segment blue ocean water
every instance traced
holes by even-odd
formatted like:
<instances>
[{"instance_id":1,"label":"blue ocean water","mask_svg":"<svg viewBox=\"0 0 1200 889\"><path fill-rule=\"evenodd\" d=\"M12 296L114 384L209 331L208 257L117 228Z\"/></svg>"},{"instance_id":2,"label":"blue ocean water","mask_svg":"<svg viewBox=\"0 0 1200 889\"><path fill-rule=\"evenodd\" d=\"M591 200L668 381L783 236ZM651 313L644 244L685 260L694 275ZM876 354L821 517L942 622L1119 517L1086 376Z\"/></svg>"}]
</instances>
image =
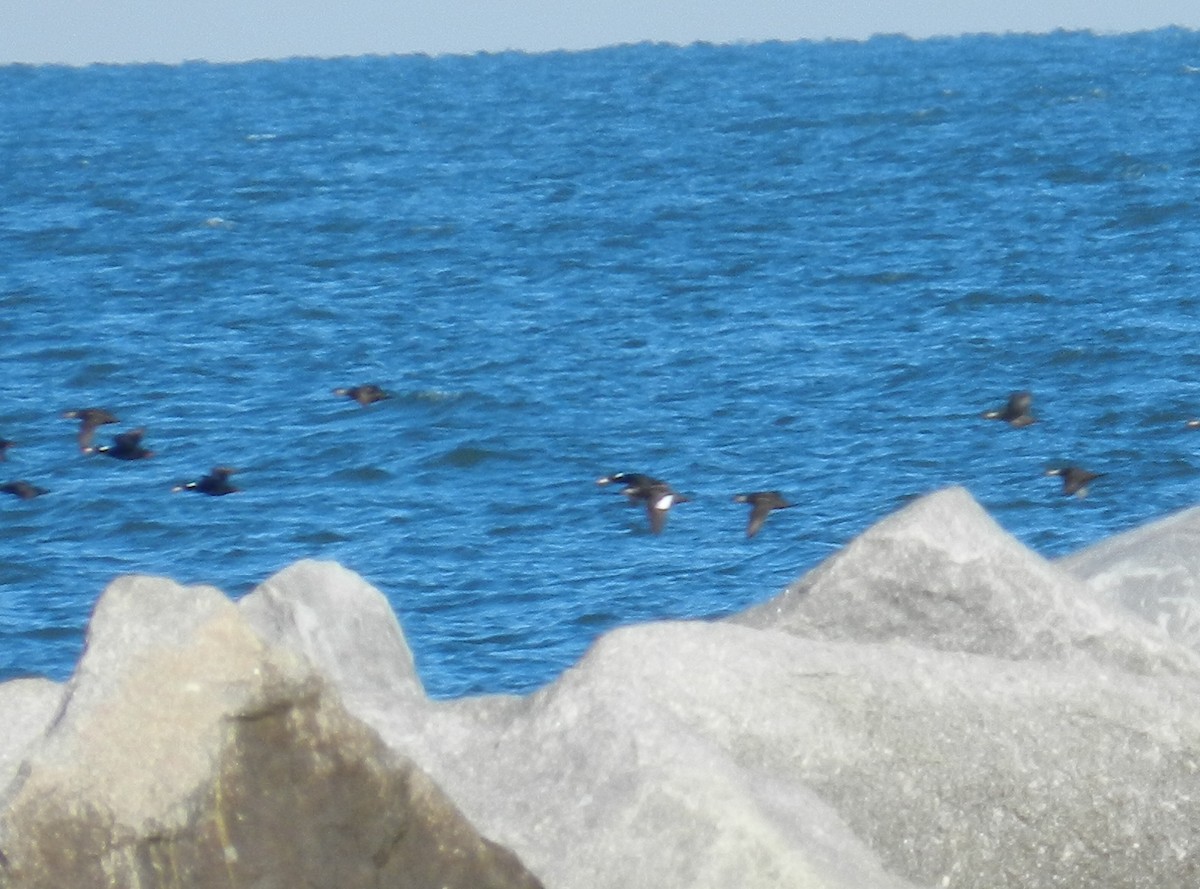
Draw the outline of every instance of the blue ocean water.
<instances>
[{"instance_id":1,"label":"blue ocean water","mask_svg":"<svg viewBox=\"0 0 1200 889\"><path fill-rule=\"evenodd\" d=\"M43 498L0 501L0 677L70 675L95 598L114 576L136 571L218 586L235 598L297 558L337 559L381 589L395 605L431 695L528 690L551 680L607 628L634 621L725 615L768 597L914 495L961 483L1015 536L1053 557L1200 500L1200 437L1184 421L1200 412L1200 266L1200 34L1167 30L1128 36L1056 35L684 47L637 45L580 53L293 60L232 65L0 68L0 321L5 367L0 436L17 441L0 472L50 489ZM128 463L79 454L65 410L93 404L118 413L122 428L144 427L154 459ZM654 537L641 512L593 480L620 470L653 473L692 497ZM749 541L735 492L777 488L796 501ZM170 491L218 464L237 466L241 494L216 499ZM1032 389L1038 424L1019 430L979 417L1016 389ZM1064 498L1045 468L1067 461L1106 473L1086 499ZM370 381L392 391L393 399L362 409L331 390Z\"/></svg>"}]
</instances>

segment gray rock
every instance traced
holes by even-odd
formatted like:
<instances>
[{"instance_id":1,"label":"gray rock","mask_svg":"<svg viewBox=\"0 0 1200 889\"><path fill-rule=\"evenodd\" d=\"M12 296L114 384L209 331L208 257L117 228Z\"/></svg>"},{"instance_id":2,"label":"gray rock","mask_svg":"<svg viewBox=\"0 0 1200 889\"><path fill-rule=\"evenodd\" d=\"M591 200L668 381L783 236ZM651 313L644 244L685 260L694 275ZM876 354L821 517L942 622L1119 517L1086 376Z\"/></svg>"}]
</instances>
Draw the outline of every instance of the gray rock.
<instances>
[{"instance_id":1,"label":"gray rock","mask_svg":"<svg viewBox=\"0 0 1200 889\"><path fill-rule=\"evenodd\" d=\"M481 829L515 850L554 889L682 887L887 886L1155 887L1200 885L1195 849L1200 847L1200 720L1191 712L1199 687L1194 657L1153 628L1104 602L1008 535L960 488L933 494L880 523L778 599L733 622L647 625L610 633L556 683L513 707L478 718L477 700L432 715L424 743L400 720L378 722L385 740L414 754Z\"/></svg>"},{"instance_id":2,"label":"gray rock","mask_svg":"<svg viewBox=\"0 0 1200 889\"><path fill-rule=\"evenodd\" d=\"M388 599L358 575L334 562L302 560L279 572L253 590L238 603L244 617L266 642L297 652L335 684L348 705L360 698L365 709L376 697L392 706L423 704L427 699L414 665L412 654Z\"/></svg>"},{"instance_id":3,"label":"gray rock","mask_svg":"<svg viewBox=\"0 0 1200 889\"><path fill-rule=\"evenodd\" d=\"M762 773L753 777L754 793L744 793L745 774L699 735L675 737L673 721L658 726L640 706L641 696L626 701L625 678L610 685L603 670L596 688L582 667L544 693L525 700L496 695L453 702L415 701L408 675L412 660L384 597L351 572L331 563L303 562L269 580L240 602L242 613L263 637L290 649L331 677L354 714L380 731L393 750L416 759L442 786L451 785L469 817L488 824L507 847L535 857L534 872L544 869L554 886L585 889L687 886L691 889L725 889L729 886L830 889L903 889L909 884L885 873L875 856L811 790Z\"/></svg>"},{"instance_id":4,"label":"gray rock","mask_svg":"<svg viewBox=\"0 0 1200 889\"><path fill-rule=\"evenodd\" d=\"M1094 591L1162 628L1178 641L1200 652L1200 507L1194 507L1102 541L1056 562L1060 568L1086 583Z\"/></svg>"},{"instance_id":5,"label":"gray rock","mask_svg":"<svg viewBox=\"0 0 1200 889\"><path fill-rule=\"evenodd\" d=\"M1066 886L1184 887L1200 885L1200 721L1193 709L1199 686L1191 679L1125 673L1082 659L1049 664L919 648L902 641L866 644L822 641L725 624L655 624L611 632L568 675L532 700L529 713L496 748L490 804L524 835L503 837L552 887L885 886L904 880L923 886L1043 889ZM585 834L592 842L569 860L551 861L553 846ZM538 809L522 812L515 798L519 788L537 788ZM446 786L469 812L481 806L464 786Z\"/></svg>"},{"instance_id":6,"label":"gray rock","mask_svg":"<svg viewBox=\"0 0 1200 889\"><path fill-rule=\"evenodd\" d=\"M358 575L335 562L304 560L287 567L260 585L238 603L243 616L264 641L297 654L335 685L347 709L375 729L388 731L393 746L422 761L440 759L443 749L454 746L456 737L498 730L519 703L515 697L496 695L455 702L440 702L427 699L415 669L411 652L388 599Z\"/></svg>"},{"instance_id":7,"label":"gray rock","mask_svg":"<svg viewBox=\"0 0 1200 889\"><path fill-rule=\"evenodd\" d=\"M1128 612L1093 594L1086 585L1027 548L1005 531L961 488L949 488L923 497L876 524L772 600L730 619L749 626L778 629L810 638L866 642L899 640L944 651L967 652L1015 660L1055 660L1084 655L1136 672L1178 672L1200 675L1200 658Z\"/></svg>"},{"instance_id":8,"label":"gray rock","mask_svg":"<svg viewBox=\"0 0 1200 889\"><path fill-rule=\"evenodd\" d=\"M32 678L14 680L0 684L0 712L3 716L3 729L0 733L0 798L3 798L4 790L14 777L20 764L41 739L60 708L63 696L63 686L46 679Z\"/></svg>"},{"instance_id":9,"label":"gray rock","mask_svg":"<svg viewBox=\"0 0 1200 889\"><path fill-rule=\"evenodd\" d=\"M1200 671L1196 654L1025 548L993 522L962 488L927 496L878 524L773 600L731 621L660 623L622 629L602 636L577 666L537 694L431 702L420 690L402 634L381 595L351 573L329 563L302 563L277 575L236 606L211 590L137 578L114 585L98 606L83 659L45 741L30 743L0 819L0 844L10 881L37 865L56 878L5 886L163 886L164 861L202 876L183 884L252 886L533 885L512 852L553 889L977 889L1103 886L1107 889L1182 889L1200 884Z\"/></svg>"},{"instance_id":10,"label":"gray rock","mask_svg":"<svg viewBox=\"0 0 1200 889\"><path fill-rule=\"evenodd\" d=\"M768 675L804 645L790 636L719 625L659 623L606 634L577 667L509 713L507 723L488 732L442 732L451 715L441 714L436 737L453 739L436 756L420 759L477 825L513 850L553 889L911 889L912 884L886 871L877 853L852 830L850 823L792 768L778 766L803 752L814 733L824 733L832 746L838 742L815 708L800 706L800 693L767 699L781 688ZM468 725L472 715L468 709L455 715ZM780 763L761 755L771 750Z\"/></svg>"},{"instance_id":11,"label":"gray rock","mask_svg":"<svg viewBox=\"0 0 1200 889\"><path fill-rule=\"evenodd\" d=\"M26 761L4 800L0 826L0 884L18 889L119 886L403 887L535 887L540 885L508 851L481 837L423 771L385 746L374 732L348 714L327 682L294 654L264 644L230 601L209 588L185 588L163 580L136 578L115 582L99 601L79 668L68 684L62 715Z\"/></svg>"}]
</instances>

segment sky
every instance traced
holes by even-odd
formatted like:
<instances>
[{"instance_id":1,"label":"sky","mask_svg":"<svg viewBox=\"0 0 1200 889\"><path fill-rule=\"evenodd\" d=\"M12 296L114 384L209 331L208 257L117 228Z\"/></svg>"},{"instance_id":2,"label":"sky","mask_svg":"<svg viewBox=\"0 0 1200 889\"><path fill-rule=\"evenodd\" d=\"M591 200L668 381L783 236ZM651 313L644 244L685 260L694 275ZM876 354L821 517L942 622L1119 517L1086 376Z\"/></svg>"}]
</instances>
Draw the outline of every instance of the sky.
<instances>
[{"instance_id":1,"label":"sky","mask_svg":"<svg viewBox=\"0 0 1200 889\"><path fill-rule=\"evenodd\" d=\"M1153 29L1173 25L1200 30L1200 0L192 0L0 0L0 62L87 64L202 60L221 62L268 58L386 54L572 50L646 41L686 44L699 41L719 43L809 39L865 39L874 34L906 34L916 38L967 33L1044 32L1060 29L1115 33Z\"/></svg>"}]
</instances>

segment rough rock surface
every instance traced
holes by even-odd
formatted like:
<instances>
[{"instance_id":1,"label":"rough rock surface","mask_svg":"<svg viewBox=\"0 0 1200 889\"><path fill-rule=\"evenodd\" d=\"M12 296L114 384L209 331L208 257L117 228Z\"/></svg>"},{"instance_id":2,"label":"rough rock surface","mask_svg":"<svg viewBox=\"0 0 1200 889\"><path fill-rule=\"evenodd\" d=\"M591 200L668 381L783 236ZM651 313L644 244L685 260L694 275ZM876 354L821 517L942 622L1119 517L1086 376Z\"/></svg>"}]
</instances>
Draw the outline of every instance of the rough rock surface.
<instances>
[{"instance_id":1,"label":"rough rock surface","mask_svg":"<svg viewBox=\"0 0 1200 889\"><path fill-rule=\"evenodd\" d=\"M1057 565L1075 577L1086 582L1096 592L1164 629L1175 639L1200 653L1200 506L1174 514L1130 531L1117 535L1057 561Z\"/></svg>"},{"instance_id":2,"label":"rough rock surface","mask_svg":"<svg viewBox=\"0 0 1200 889\"><path fill-rule=\"evenodd\" d=\"M390 708L402 700L416 709L428 702L408 645L388 599L354 573L336 563L304 560L285 568L254 589L237 604L245 619L265 641L298 653L336 684L347 703L365 697L364 705L379 694Z\"/></svg>"},{"instance_id":3,"label":"rough rock surface","mask_svg":"<svg viewBox=\"0 0 1200 889\"><path fill-rule=\"evenodd\" d=\"M3 729L0 733L0 800L4 795L4 789L14 777L21 763L39 741L61 705L63 690L61 685L46 679L18 679L0 684L0 712L3 716Z\"/></svg>"},{"instance_id":4,"label":"rough rock surface","mask_svg":"<svg viewBox=\"0 0 1200 889\"><path fill-rule=\"evenodd\" d=\"M1200 658L1173 643L1167 635L1088 590L1086 585L1030 550L1005 531L961 488L949 488L921 498L875 525L773 599L731 619L736 622L813 638L862 642L883 642L903 639L931 649L967 652L1014 660L1054 660L1085 656L1136 672L1178 672L1200 675Z\"/></svg>"},{"instance_id":5,"label":"rough rock surface","mask_svg":"<svg viewBox=\"0 0 1200 889\"><path fill-rule=\"evenodd\" d=\"M330 854L381 861L401 812L412 818L412 796L438 801L420 848L457 849L494 882L444 880L446 885L529 885L517 859L472 832L438 787L480 832L510 850L551 889L910 889L914 887L1175 889L1200 885L1200 655L1095 592L1106 580L1100 568L1085 583L1028 550L994 523L963 489L948 489L923 498L876 525L779 596L729 621L652 623L610 632L555 683L528 697L490 696L438 703L424 698L399 626L381 594L334 563L298 562L234 606L213 590L193 589L182 619L169 603L180 589L163 580L124 579L106 593L93 620L89 647L44 740L0 746L24 760L0 818L0 844L9 878L35 859L64 881L11 885L152 886L163 865L246 869L291 830L302 864L275 883L276 871L238 871L252 886L431 886L394 871L359 885L321 866ZM354 827L297 821L311 797L326 811L354 811ZM78 870L94 858L104 861L105 877ZM270 824L261 842L243 834L251 824ZM1163 542L1150 533L1137 544L1151 552ZM182 886L231 886L218 876ZM141 621L154 632L122 629Z\"/></svg>"},{"instance_id":6,"label":"rough rock surface","mask_svg":"<svg viewBox=\"0 0 1200 889\"><path fill-rule=\"evenodd\" d=\"M280 887L535 887L540 885L508 851L482 838L423 771L383 744L375 733L349 715L326 681L293 653L264 645L228 599L212 588L185 588L158 578L119 579L103 594L90 625L86 653L65 692L63 709L8 790L0 823L0 884L15 887Z\"/></svg>"}]
</instances>

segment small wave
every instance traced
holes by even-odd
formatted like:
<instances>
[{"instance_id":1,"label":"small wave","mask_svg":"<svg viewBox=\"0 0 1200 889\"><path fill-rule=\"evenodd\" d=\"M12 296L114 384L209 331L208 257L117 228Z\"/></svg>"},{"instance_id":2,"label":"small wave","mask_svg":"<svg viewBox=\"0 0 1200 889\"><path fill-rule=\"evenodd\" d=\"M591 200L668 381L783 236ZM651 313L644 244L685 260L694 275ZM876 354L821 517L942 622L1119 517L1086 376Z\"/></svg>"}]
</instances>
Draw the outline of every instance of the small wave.
<instances>
[{"instance_id":1,"label":"small wave","mask_svg":"<svg viewBox=\"0 0 1200 889\"><path fill-rule=\"evenodd\" d=\"M292 535L292 541L309 546L318 547L352 541L351 537L336 531L327 529L303 532Z\"/></svg>"},{"instance_id":2,"label":"small wave","mask_svg":"<svg viewBox=\"0 0 1200 889\"><path fill-rule=\"evenodd\" d=\"M846 272L833 274L828 278L826 283L835 285L876 286L889 286L925 280L926 276L921 273L905 270L881 270L870 272Z\"/></svg>"},{"instance_id":3,"label":"small wave","mask_svg":"<svg viewBox=\"0 0 1200 889\"><path fill-rule=\"evenodd\" d=\"M918 273L907 271L885 270L862 276L862 282L868 284L888 285L921 280L924 276Z\"/></svg>"},{"instance_id":4,"label":"small wave","mask_svg":"<svg viewBox=\"0 0 1200 889\"><path fill-rule=\"evenodd\" d=\"M1110 180L1111 176L1107 170L1098 170L1070 165L1066 165L1052 169L1046 173L1046 178L1052 185L1088 185L1101 184Z\"/></svg>"},{"instance_id":5,"label":"small wave","mask_svg":"<svg viewBox=\"0 0 1200 889\"><path fill-rule=\"evenodd\" d=\"M1169 220L1179 217L1190 219L1195 210L1192 204L1180 201L1166 204L1156 205L1141 204L1129 206L1128 210L1108 223L1105 228L1130 229L1152 229Z\"/></svg>"},{"instance_id":6,"label":"small wave","mask_svg":"<svg viewBox=\"0 0 1200 889\"><path fill-rule=\"evenodd\" d=\"M621 619L615 614L611 612L592 612L580 615L575 622L580 626L601 627L606 627L614 625Z\"/></svg>"},{"instance_id":7,"label":"small wave","mask_svg":"<svg viewBox=\"0 0 1200 889\"><path fill-rule=\"evenodd\" d=\"M27 356L21 356L37 361L42 361L50 363L62 361L67 362L72 362L90 358L94 350L87 345L56 345L32 353Z\"/></svg>"},{"instance_id":8,"label":"small wave","mask_svg":"<svg viewBox=\"0 0 1200 889\"><path fill-rule=\"evenodd\" d=\"M502 451L474 445L460 445L447 452L437 456L426 462L427 467L447 467L465 469L472 468L484 463L499 460L514 460L517 456L510 452Z\"/></svg>"},{"instance_id":9,"label":"small wave","mask_svg":"<svg viewBox=\"0 0 1200 889\"><path fill-rule=\"evenodd\" d=\"M398 393L398 399L412 403L445 404L458 401L467 397L468 393L439 389L421 389Z\"/></svg>"},{"instance_id":10,"label":"small wave","mask_svg":"<svg viewBox=\"0 0 1200 889\"><path fill-rule=\"evenodd\" d=\"M63 626L59 625L47 625L31 629L22 634L26 638L42 640L44 641L66 639L74 639L82 635L84 629L82 625Z\"/></svg>"},{"instance_id":11,"label":"small wave","mask_svg":"<svg viewBox=\"0 0 1200 889\"><path fill-rule=\"evenodd\" d=\"M123 521L116 527L116 534L164 534L169 533L173 528L169 525L155 520L136 518Z\"/></svg>"},{"instance_id":12,"label":"small wave","mask_svg":"<svg viewBox=\"0 0 1200 889\"><path fill-rule=\"evenodd\" d=\"M1037 306L1050 304L1053 300L1047 294L1037 291L1028 291L1016 293L1006 293L987 290L973 290L945 302L945 308L951 311L980 310L996 307L1009 307L1023 305Z\"/></svg>"},{"instance_id":13,"label":"small wave","mask_svg":"<svg viewBox=\"0 0 1200 889\"><path fill-rule=\"evenodd\" d=\"M764 134L774 134L785 133L795 130L806 130L819 129L827 126L826 122L816 118L801 117L784 114L777 114L746 121L741 121L722 127L721 131L727 133Z\"/></svg>"},{"instance_id":14,"label":"small wave","mask_svg":"<svg viewBox=\"0 0 1200 889\"><path fill-rule=\"evenodd\" d=\"M393 474L385 469L375 466L362 466L340 470L331 477L335 480L343 482L374 483L386 481L393 478Z\"/></svg>"},{"instance_id":15,"label":"small wave","mask_svg":"<svg viewBox=\"0 0 1200 889\"><path fill-rule=\"evenodd\" d=\"M539 522L537 523L496 525L487 530L488 536L501 538L535 534L553 531L553 525L547 522Z\"/></svg>"}]
</instances>

